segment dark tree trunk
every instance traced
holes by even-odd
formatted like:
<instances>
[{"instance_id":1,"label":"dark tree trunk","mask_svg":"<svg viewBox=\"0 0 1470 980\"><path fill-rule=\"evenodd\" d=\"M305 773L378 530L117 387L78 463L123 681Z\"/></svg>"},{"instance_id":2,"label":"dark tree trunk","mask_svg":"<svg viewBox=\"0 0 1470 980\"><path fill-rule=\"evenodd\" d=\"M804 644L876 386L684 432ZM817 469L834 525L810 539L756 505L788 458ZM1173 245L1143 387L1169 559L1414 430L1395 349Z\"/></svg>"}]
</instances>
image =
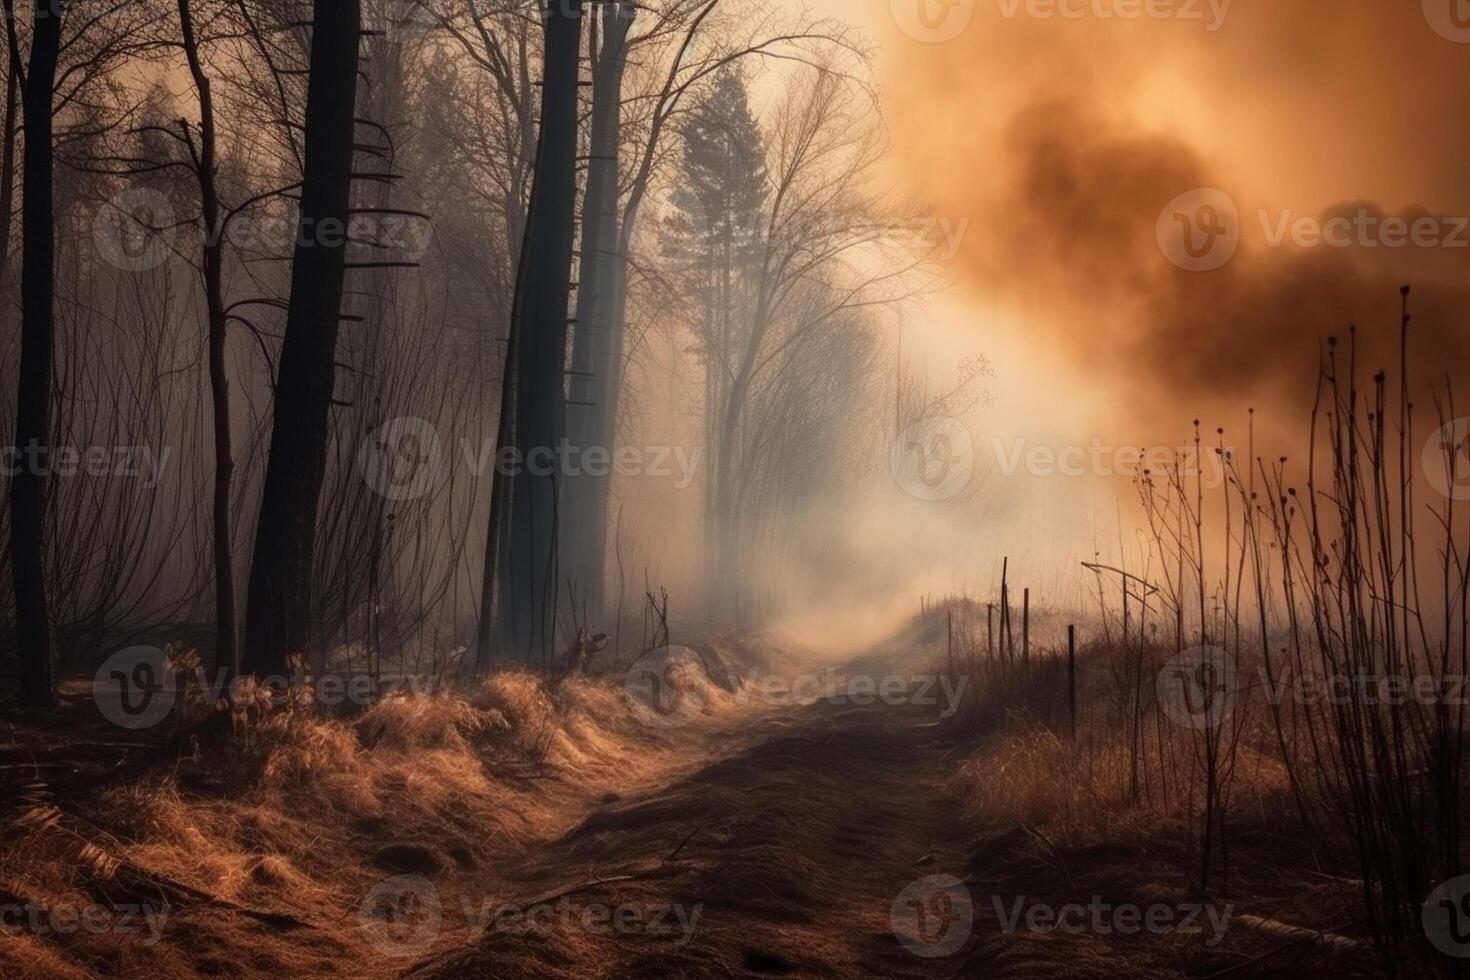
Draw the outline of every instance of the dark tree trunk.
<instances>
[{"instance_id":1,"label":"dark tree trunk","mask_svg":"<svg viewBox=\"0 0 1470 980\"><path fill-rule=\"evenodd\" d=\"M545 41L541 125L526 239L518 275L516 311L515 444L521 464L511 484L505 570L497 620L503 655L509 659L549 661L554 646L557 570L558 489L562 479L558 462L564 428L568 304L575 223L578 88L582 0L551 0L543 6Z\"/></svg>"},{"instance_id":2,"label":"dark tree trunk","mask_svg":"<svg viewBox=\"0 0 1470 980\"><path fill-rule=\"evenodd\" d=\"M202 270L208 316L208 356L212 403L215 464L213 500L213 538L216 602L216 670L224 670L231 679L239 674L240 665L232 547L231 488L234 465L232 447L229 381L226 365L227 321L223 285L223 230L216 178L217 139L211 85L202 65L188 0L178 0L182 40L200 105L200 142L194 160L199 182L204 229Z\"/></svg>"},{"instance_id":3,"label":"dark tree trunk","mask_svg":"<svg viewBox=\"0 0 1470 980\"><path fill-rule=\"evenodd\" d=\"M0 150L0 289L7 283L10 261L10 243L14 214L15 148L18 124L19 66L13 58L7 56L6 105L3 124L3 146Z\"/></svg>"},{"instance_id":4,"label":"dark tree trunk","mask_svg":"<svg viewBox=\"0 0 1470 980\"><path fill-rule=\"evenodd\" d=\"M499 572L504 560L511 477L499 464L500 453L503 448L514 445L515 369L518 347L517 318L512 314L502 380L496 443L492 469L492 488L484 563L476 660L479 669L488 671L493 662Z\"/></svg>"},{"instance_id":5,"label":"dark tree trunk","mask_svg":"<svg viewBox=\"0 0 1470 980\"><path fill-rule=\"evenodd\" d=\"M514 179L508 182L504 205L508 249L517 272L502 369L495 460L499 460L501 451L515 446L515 383L519 345L520 276L529 226L527 196L524 192L525 174L535 168L536 138L530 94L532 87L523 48L518 59L520 87L504 86L507 96L516 98L519 139L519 151L512 168ZM479 626L476 655L478 669L487 670L493 665L498 628L497 614L500 607L499 583L503 580L508 563L506 543L512 487L510 474L496 464L492 469L492 493L483 571Z\"/></svg>"},{"instance_id":6,"label":"dark tree trunk","mask_svg":"<svg viewBox=\"0 0 1470 980\"><path fill-rule=\"evenodd\" d=\"M351 197L361 0L315 0L306 118L304 180L301 197L302 227L293 262L290 305L278 369L270 451L255 539L247 601L243 670L255 674L284 674L292 651L303 651L310 642L310 581L318 504L324 474L335 380L335 354L346 261L346 233Z\"/></svg>"},{"instance_id":7,"label":"dark tree trunk","mask_svg":"<svg viewBox=\"0 0 1470 980\"><path fill-rule=\"evenodd\" d=\"M719 480L713 484L715 535L712 576L707 573L707 580L712 580L711 611L717 621L731 623L739 628L742 596L745 585L740 534L741 521L735 500L738 481L737 462L740 457L739 437L751 380L742 372L731 385L719 426L713 471L719 474Z\"/></svg>"},{"instance_id":8,"label":"dark tree trunk","mask_svg":"<svg viewBox=\"0 0 1470 980\"><path fill-rule=\"evenodd\" d=\"M590 618L598 619L604 614L608 516L611 479L609 470L616 424L614 391L621 362L621 319L614 320L623 265L619 256L621 204L620 195L621 89L627 58L627 42L635 7L617 5L601 7L602 38L593 63L593 99L588 176L584 201L580 270L567 417L571 444L577 449L574 472L568 474L563 490L564 532L562 536L567 578L574 583ZM589 458L588 450L595 450L600 458Z\"/></svg>"},{"instance_id":9,"label":"dark tree trunk","mask_svg":"<svg viewBox=\"0 0 1470 980\"><path fill-rule=\"evenodd\" d=\"M26 704L45 705L55 701L50 620L45 577L44 538L47 451L54 338L53 94L61 37L61 18L48 0L35 0L32 43L23 98L25 137L23 186L22 337L14 444L27 454L10 485L10 551L15 595L21 699Z\"/></svg>"},{"instance_id":10,"label":"dark tree trunk","mask_svg":"<svg viewBox=\"0 0 1470 980\"><path fill-rule=\"evenodd\" d=\"M515 445L516 381L521 323L521 278L519 273L523 266L518 257L518 275L513 297L501 384L496 443L492 469L492 488L482 584L479 630L477 638L477 666L487 671L493 663L498 632L499 586L504 579L509 566L507 541L513 485L512 473L500 464L500 452ZM530 225L526 215L520 223L522 234L518 255L525 256Z\"/></svg>"}]
</instances>

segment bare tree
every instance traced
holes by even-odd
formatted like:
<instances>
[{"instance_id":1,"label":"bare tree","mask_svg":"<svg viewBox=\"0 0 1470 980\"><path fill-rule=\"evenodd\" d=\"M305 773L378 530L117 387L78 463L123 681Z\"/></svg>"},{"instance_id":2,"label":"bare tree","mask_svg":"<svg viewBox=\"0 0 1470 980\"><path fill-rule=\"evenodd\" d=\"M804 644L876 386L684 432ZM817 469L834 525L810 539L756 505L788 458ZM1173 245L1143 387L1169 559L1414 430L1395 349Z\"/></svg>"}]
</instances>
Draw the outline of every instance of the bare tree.
<instances>
[{"instance_id":1,"label":"bare tree","mask_svg":"<svg viewBox=\"0 0 1470 980\"><path fill-rule=\"evenodd\" d=\"M581 0L549 0L543 7L545 22L541 124L529 214L512 317L516 362L505 383L514 386L515 410L511 423L519 465L510 485L509 518L498 620L503 657L549 662L553 652L557 590L558 468L554 459L563 439L565 402L564 377L575 221L579 67L583 5Z\"/></svg>"},{"instance_id":2,"label":"bare tree","mask_svg":"<svg viewBox=\"0 0 1470 980\"><path fill-rule=\"evenodd\" d=\"M309 646L310 579L319 497L325 468L336 373L336 345L347 260L347 234L354 166L359 37L361 22L360 0L315 0L305 127L305 158L301 196L301 231L293 260L290 304L278 368L270 449L255 540L247 604L243 669L255 674L285 673L289 652Z\"/></svg>"},{"instance_id":3,"label":"bare tree","mask_svg":"<svg viewBox=\"0 0 1470 980\"><path fill-rule=\"evenodd\" d=\"M731 93L740 84L727 72L713 91L721 101L718 110L693 113L684 133L689 184L676 197L683 212L676 272L691 282L705 312L695 328L707 372L704 412L710 460L706 474L706 600L712 617L740 620L742 591L755 532L764 522L756 505L772 497L766 461L778 458L791 433L769 423L803 404L782 402L794 393L791 378L804 379L799 387L816 391L810 352L828 351L834 368L846 359L834 329L863 330L862 311L901 300L913 291L912 274L924 263L924 247L888 249L895 222L879 214L861 192L881 147L876 131L860 122L863 94L844 73L821 63L797 70L763 133L742 116L743 99ZM704 148L691 156L696 136Z\"/></svg>"},{"instance_id":4,"label":"bare tree","mask_svg":"<svg viewBox=\"0 0 1470 980\"><path fill-rule=\"evenodd\" d=\"M215 466L212 517L215 588L216 666L227 669L231 677L239 673L240 663L234 577L231 489L234 466L231 425L230 384L226 363L228 314L223 285L224 253L222 212L217 182L217 131L211 82L205 70L189 0L178 0L181 40L199 104L198 144L193 139L187 122L180 122L198 184L203 225L201 270L206 296L209 376L210 382Z\"/></svg>"},{"instance_id":5,"label":"bare tree","mask_svg":"<svg viewBox=\"0 0 1470 980\"><path fill-rule=\"evenodd\" d=\"M55 332L55 284L53 98L62 37L62 8L45 0L36 0L33 11L30 57L21 88L25 134L23 191L22 338L14 443L31 455L13 478L10 489L10 552L15 600L22 701L40 706L52 702L54 681L50 611L47 598L44 555L46 477L44 462L49 443L49 415ZM19 50L14 31L10 33L11 58L19 64ZM13 0L5 0L5 16L14 20Z\"/></svg>"},{"instance_id":6,"label":"bare tree","mask_svg":"<svg viewBox=\"0 0 1470 980\"><path fill-rule=\"evenodd\" d=\"M721 0L669 0L655 5L610 4L599 57L594 64L592 123L601 125L605 140L591 139L573 366L570 420L572 444L584 454L591 448L610 456L615 448L629 350L627 325L630 290L640 218L667 163L679 156L668 152L671 133L689 101L728 68L746 60L770 58L783 62L824 64L834 50L857 52L844 30L832 21L813 20L801 12L793 18L773 17L765 6L735 8ZM589 616L604 616L605 581L613 480L585 465L582 473L567 483L567 549L572 556L571 572ZM618 204L605 206L603 180L622 163L609 148L631 145L629 172L619 174ZM633 9L646 11L641 29L631 33ZM623 89L620 99L614 100L613 86Z\"/></svg>"},{"instance_id":7,"label":"bare tree","mask_svg":"<svg viewBox=\"0 0 1470 980\"><path fill-rule=\"evenodd\" d=\"M13 46L7 44L5 52L6 74L6 100L2 128L4 145L0 149L0 284L5 284L8 278L11 250L11 234L14 216L15 150L19 124L18 109L21 68ZM7 32L13 36L15 28L13 19L7 22Z\"/></svg>"},{"instance_id":8,"label":"bare tree","mask_svg":"<svg viewBox=\"0 0 1470 980\"><path fill-rule=\"evenodd\" d=\"M504 286L496 293L512 297L512 315L508 317L504 337L491 337L505 345L500 354L499 396L493 458L515 445L515 373L520 357L520 321L514 314L514 298L519 296L522 255L527 237L529 186L537 159L536 100L533 73L539 68L533 38L539 26L516 3L497 0L432 0L424 5L437 27L474 68L468 83L453 87L464 90L465 104L456 106L452 126L459 149L476 178L471 185L497 215L503 234L503 248L492 252L491 280ZM511 474L498 464L493 468L485 548L483 554L475 660L480 669L488 669L494 658L497 638L496 613L501 601L501 583L508 560L506 548L510 517ZM477 279L487 270L477 270Z\"/></svg>"},{"instance_id":9,"label":"bare tree","mask_svg":"<svg viewBox=\"0 0 1470 980\"><path fill-rule=\"evenodd\" d=\"M582 230L575 326L569 383L568 424L570 443L581 451L581 464L562 486L565 517L564 551L567 577L578 586L577 598L591 614L603 614L607 529L607 486L611 474L586 455L589 448L607 457L611 440L609 401L613 394L612 365L622 363L622 334L613 318L616 311L614 297L623 287L623 260L617 253L621 231L620 170L622 127L623 80L629 51L628 37L637 10L633 4L607 3L594 8L591 49L593 93L587 179L582 212Z\"/></svg>"}]
</instances>

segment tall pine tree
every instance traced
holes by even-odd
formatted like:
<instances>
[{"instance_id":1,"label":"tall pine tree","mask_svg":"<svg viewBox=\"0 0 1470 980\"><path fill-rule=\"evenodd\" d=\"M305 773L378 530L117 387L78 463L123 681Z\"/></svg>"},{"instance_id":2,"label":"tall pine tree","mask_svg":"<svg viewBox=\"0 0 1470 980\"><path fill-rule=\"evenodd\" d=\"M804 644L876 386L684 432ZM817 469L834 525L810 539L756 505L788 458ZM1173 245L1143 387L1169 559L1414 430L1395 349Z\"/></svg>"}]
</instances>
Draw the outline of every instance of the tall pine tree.
<instances>
[{"instance_id":1,"label":"tall pine tree","mask_svg":"<svg viewBox=\"0 0 1470 980\"><path fill-rule=\"evenodd\" d=\"M749 302L762 235L767 189L764 139L750 106L747 84L735 70L719 73L709 93L695 106L681 127L684 181L673 197L676 210L669 223L666 245L683 257L686 275L701 301L701 322L697 325L698 347L705 369L705 439L707 467L703 531L706 587L711 611L720 608L719 594L730 588L728 563L721 559L722 528L735 516L724 512L716 489L730 474L718 472L720 424L728 399L732 362L749 333Z\"/></svg>"}]
</instances>

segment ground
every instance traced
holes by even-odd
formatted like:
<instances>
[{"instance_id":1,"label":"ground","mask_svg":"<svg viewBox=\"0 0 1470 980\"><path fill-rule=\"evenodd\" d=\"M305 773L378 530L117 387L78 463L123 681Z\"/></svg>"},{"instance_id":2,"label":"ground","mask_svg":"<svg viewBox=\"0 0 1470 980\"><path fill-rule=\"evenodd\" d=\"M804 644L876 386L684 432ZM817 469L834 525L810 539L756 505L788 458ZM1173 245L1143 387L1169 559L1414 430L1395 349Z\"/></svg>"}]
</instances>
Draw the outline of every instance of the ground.
<instances>
[{"instance_id":1,"label":"ground","mask_svg":"<svg viewBox=\"0 0 1470 980\"><path fill-rule=\"evenodd\" d=\"M758 743L672 787L637 800L611 802L599 808L571 833L542 850L523 869L526 894L578 887L578 875L625 880L579 889L578 905L699 909L698 926L686 944L680 936L602 933L590 937L549 934L546 944L528 947L520 935L490 933L474 947L449 953L419 967L414 975L439 978L497 976L735 976L764 975L921 977L950 975L954 965L909 953L893 933L890 910L905 886L933 874L965 875L965 832L959 799L944 791L944 744L926 720L880 709L820 704L797 718L770 719Z\"/></svg>"},{"instance_id":2,"label":"ground","mask_svg":"<svg viewBox=\"0 0 1470 980\"><path fill-rule=\"evenodd\" d=\"M1129 831L1107 841L1054 840L1041 827L977 814L960 763L975 745L942 718L942 705L838 697L780 705L714 697L714 720L645 731L640 723L588 742L585 716L570 715L557 764L479 793L480 782L423 806L413 789L414 755L372 776L367 801L317 819L299 789L272 807L222 800L207 760L175 761L184 815L169 825L232 838L228 853L248 856L244 881L228 883L209 867L227 867L222 856L171 866L171 841L111 831L128 863L90 894L151 895L178 908L159 945L119 952L60 935L0 935L0 976L328 976L448 978L1118 976L1167 977L1373 975L1365 954L1251 926L1247 915L1307 915L1291 867L1264 864L1252 899L1191 893L1176 844ZM161 752L183 750L101 728L36 749L41 722L21 720L0 760L0 777L58 811L56 830L84 838L109 784L138 780ZM848 675L909 676L917 667L909 633L845 662ZM382 729L357 724L355 752L344 765L363 768L384 753ZM1178 928L1134 930L1113 909L1161 909ZM1070 903L1073 929L1048 927ZM1242 862L1260 859L1243 829ZM596 711L624 710L608 695ZM315 835L311 848L293 849L303 835ZM206 822L227 809L229 823Z\"/></svg>"}]
</instances>

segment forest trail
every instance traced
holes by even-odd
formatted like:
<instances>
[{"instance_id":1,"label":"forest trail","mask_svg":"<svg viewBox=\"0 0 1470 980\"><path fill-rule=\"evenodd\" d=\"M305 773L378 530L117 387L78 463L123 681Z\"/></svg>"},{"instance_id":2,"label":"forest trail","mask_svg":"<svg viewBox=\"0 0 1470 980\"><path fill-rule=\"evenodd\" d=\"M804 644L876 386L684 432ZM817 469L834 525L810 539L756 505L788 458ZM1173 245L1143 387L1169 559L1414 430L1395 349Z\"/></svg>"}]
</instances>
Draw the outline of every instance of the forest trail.
<instances>
[{"instance_id":1,"label":"forest trail","mask_svg":"<svg viewBox=\"0 0 1470 980\"><path fill-rule=\"evenodd\" d=\"M475 977L850 976L922 977L954 975L958 957L946 957L969 937L969 915L955 916L950 895L933 893L930 876L964 877L965 844L974 842L960 822L960 801L945 794L954 768L933 707L824 700L764 719L749 745L667 788L642 797L608 801L563 837L541 848L516 872L533 904L552 907L533 928L537 942L518 924L483 929L472 944L420 963L409 975L440 980ZM910 898L933 910L912 950L896 937L893 908L910 908ZM883 650L847 664L846 673L882 676L891 670ZM588 925L604 911L627 910L629 928Z\"/></svg>"},{"instance_id":2,"label":"forest trail","mask_svg":"<svg viewBox=\"0 0 1470 980\"><path fill-rule=\"evenodd\" d=\"M1234 978L1375 976L1363 958L1249 928L1246 915L1230 929L1232 909L1292 924L1329 928L1339 916L1322 885L1313 892L1283 878L1286 849L1301 850L1273 826L1239 828L1241 867L1233 893L1208 902L1187 881L1187 842L1164 823L1130 822L1104 810L1105 832L1049 832L1026 780L1065 777L1063 768L945 720L957 691L932 684L922 662L935 645L933 622L913 624L874 650L839 663L792 652L799 643L714 644L706 670L738 664L745 671L738 695L711 685L707 714L649 724L616 673L568 682L549 734L557 744L546 765L506 782L480 776L504 764L481 746L452 740L455 724L421 714L471 711L463 700L397 702L352 724L299 719L297 740L275 746L268 759L295 758L303 745L368 745L317 761L283 789L258 773L239 787L223 783L219 762L178 755L190 743L152 730L120 737L73 724L70 744L39 724L11 734L0 768L21 789L16 833L29 864L0 879L0 894L46 894L48 869L70 869L81 850L103 848L126 860L125 873L91 873L72 885L160 912L159 932L100 948L87 933L0 934L0 976L241 977L485 978L964 977L1187 978L1229 973ZM1085 903L1119 916L1058 931L1018 916ZM769 696L764 682L833 676L849 680L794 703ZM1145 935L1124 927L1122 911L1148 907L1177 916ZM149 807L172 835L166 840L130 829ZM539 683L523 675L488 682L546 700ZM349 801L313 824L296 815L321 812L323 798ZM872 696L886 682L907 680L904 696ZM373 733L404 711L393 738Z\"/></svg>"}]
</instances>

